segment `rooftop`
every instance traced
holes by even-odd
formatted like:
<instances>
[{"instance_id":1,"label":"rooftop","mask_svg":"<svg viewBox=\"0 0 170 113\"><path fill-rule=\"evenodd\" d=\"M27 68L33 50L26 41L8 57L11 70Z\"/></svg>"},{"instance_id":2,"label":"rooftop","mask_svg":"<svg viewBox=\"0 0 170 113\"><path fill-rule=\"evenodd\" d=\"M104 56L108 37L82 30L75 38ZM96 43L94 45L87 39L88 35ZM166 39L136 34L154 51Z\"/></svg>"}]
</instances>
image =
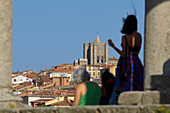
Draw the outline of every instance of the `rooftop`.
<instances>
[{"instance_id":1,"label":"rooftop","mask_svg":"<svg viewBox=\"0 0 170 113\"><path fill-rule=\"evenodd\" d=\"M55 92L51 90L43 90L36 93L31 94L33 95L28 95L31 96L59 96L59 93L55 94L57 93L53 93Z\"/></svg>"},{"instance_id":2,"label":"rooftop","mask_svg":"<svg viewBox=\"0 0 170 113\"><path fill-rule=\"evenodd\" d=\"M117 58L115 58L115 56L112 58L107 58L110 60L120 60Z\"/></svg>"},{"instance_id":3,"label":"rooftop","mask_svg":"<svg viewBox=\"0 0 170 113\"><path fill-rule=\"evenodd\" d=\"M73 72L77 69L73 68L59 68L57 69L56 69L53 71L51 72Z\"/></svg>"}]
</instances>

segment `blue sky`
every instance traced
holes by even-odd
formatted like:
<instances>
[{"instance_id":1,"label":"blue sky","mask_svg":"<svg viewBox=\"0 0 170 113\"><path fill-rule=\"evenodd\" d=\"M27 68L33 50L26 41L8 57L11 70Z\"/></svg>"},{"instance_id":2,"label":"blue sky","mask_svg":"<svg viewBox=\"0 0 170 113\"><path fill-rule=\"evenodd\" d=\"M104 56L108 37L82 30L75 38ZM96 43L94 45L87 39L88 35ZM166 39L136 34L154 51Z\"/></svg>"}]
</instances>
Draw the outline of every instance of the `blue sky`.
<instances>
[{"instance_id":1,"label":"blue sky","mask_svg":"<svg viewBox=\"0 0 170 113\"><path fill-rule=\"evenodd\" d=\"M123 23L122 18L127 16L127 14L134 14L133 6L135 6L137 12L138 26L138 31L142 34L143 38L143 44L139 56L143 63L144 33L144 14L145 10L144 5L144 0L13 0L13 50L12 52L13 56L12 67L13 65L12 71L22 71L27 69L31 69L37 72L41 69L48 69L55 65L66 63L73 63L74 59L83 58L83 43L87 43L91 41L95 41L98 32L101 42L106 42L110 37L117 47L121 48L120 44L122 35L120 32ZM109 46L109 57L116 56L118 59L119 55Z\"/></svg>"}]
</instances>

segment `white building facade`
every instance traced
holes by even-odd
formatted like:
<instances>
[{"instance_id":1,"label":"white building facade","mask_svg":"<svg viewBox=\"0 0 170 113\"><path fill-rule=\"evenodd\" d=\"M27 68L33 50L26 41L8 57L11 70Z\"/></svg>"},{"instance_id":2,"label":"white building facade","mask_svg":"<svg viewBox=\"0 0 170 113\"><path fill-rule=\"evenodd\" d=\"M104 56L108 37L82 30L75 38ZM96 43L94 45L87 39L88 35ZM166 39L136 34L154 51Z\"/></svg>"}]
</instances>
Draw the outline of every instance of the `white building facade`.
<instances>
[{"instance_id":1,"label":"white building facade","mask_svg":"<svg viewBox=\"0 0 170 113\"><path fill-rule=\"evenodd\" d=\"M19 76L12 77L12 84L18 84L26 82L32 82L33 79L27 77L23 75L17 75Z\"/></svg>"}]
</instances>

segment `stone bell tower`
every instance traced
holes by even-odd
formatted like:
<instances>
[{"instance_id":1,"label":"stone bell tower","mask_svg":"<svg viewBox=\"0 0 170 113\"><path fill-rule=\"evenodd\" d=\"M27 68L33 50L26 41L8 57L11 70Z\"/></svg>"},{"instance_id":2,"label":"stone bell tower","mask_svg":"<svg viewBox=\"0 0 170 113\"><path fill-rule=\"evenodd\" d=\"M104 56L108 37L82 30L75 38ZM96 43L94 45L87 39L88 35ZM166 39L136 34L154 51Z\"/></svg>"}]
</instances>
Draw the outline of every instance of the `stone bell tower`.
<instances>
[{"instance_id":1,"label":"stone bell tower","mask_svg":"<svg viewBox=\"0 0 170 113\"><path fill-rule=\"evenodd\" d=\"M97 34L96 40L94 42L86 43L83 44L84 48L83 46L83 58L89 59L88 60L88 64L91 65L107 64L108 62L108 46L107 42L100 42L99 35Z\"/></svg>"}]
</instances>

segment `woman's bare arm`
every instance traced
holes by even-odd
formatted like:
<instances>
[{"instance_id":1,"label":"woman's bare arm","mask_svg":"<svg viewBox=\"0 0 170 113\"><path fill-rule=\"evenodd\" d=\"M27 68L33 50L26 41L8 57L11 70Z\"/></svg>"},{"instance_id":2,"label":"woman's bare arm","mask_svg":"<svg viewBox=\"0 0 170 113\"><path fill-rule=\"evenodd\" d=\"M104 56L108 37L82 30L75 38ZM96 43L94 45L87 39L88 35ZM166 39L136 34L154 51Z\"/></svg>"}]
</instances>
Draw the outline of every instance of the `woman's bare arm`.
<instances>
[{"instance_id":1,"label":"woman's bare arm","mask_svg":"<svg viewBox=\"0 0 170 113\"><path fill-rule=\"evenodd\" d=\"M82 94L83 84L79 84L76 89L76 91L74 101L72 104L70 101L69 99L68 101L71 106L77 106L79 104L80 98Z\"/></svg>"},{"instance_id":2,"label":"woman's bare arm","mask_svg":"<svg viewBox=\"0 0 170 113\"><path fill-rule=\"evenodd\" d=\"M111 39L108 40L109 45L115 49L121 56L125 57L125 40L123 36L122 38L122 51L117 48L113 43Z\"/></svg>"}]
</instances>

